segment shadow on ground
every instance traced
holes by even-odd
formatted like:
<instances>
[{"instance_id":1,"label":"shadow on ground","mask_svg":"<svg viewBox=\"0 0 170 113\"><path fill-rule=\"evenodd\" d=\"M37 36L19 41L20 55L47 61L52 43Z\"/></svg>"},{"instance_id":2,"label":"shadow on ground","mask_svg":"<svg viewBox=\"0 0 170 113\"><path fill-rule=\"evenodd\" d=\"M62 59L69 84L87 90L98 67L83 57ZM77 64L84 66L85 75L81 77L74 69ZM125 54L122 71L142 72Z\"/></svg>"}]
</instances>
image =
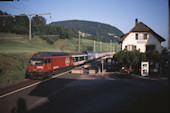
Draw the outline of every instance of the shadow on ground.
<instances>
[{"instance_id":1,"label":"shadow on ground","mask_svg":"<svg viewBox=\"0 0 170 113\"><path fill-rule=\"evenodd\" d=\"M107 77L99 77L95 78L93 75L92 79L72 79L58 78L42 83L35 87L29 95L34 96L38 96L47 98L47 101L43 103L40 102L37 106L30 110L29 109L29 113L44 113L49 112L47 113L62 112L169 112L169 92L168 81L162 80L158 80L140 79L142 78L137 79L132 77L130 79L123 74L114 73L116 74L107 75ZM84 74L80 76L85 76ZM84 77L85 78L88 76Z\"/></svg>"}]
</instances>

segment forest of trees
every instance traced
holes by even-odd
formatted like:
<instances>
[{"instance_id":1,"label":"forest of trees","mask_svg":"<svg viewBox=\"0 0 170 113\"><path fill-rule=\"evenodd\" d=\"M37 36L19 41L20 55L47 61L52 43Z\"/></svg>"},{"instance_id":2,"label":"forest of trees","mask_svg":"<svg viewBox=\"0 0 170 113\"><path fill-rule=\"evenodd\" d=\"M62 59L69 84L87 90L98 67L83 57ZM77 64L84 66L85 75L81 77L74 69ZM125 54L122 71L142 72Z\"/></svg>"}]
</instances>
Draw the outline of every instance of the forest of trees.
<instances>
[{"instance_id":1,"label":"forest of trees","mask_svg":"<svg viewBox=\"0 0 170 113\"><path fill-rule=\"evenodd\" d=\"M43 39L47 41L48 43L52 44L59 39L67 39L78 38L78 31L74 28L68 28L60 26L61 25L46 24L46 20L44 17L36 15L37 16L32 17L31 22L31 26L32 36L39 36ZM25 15L26 16L15 16L1 17L0 20L0 32L14 33L19 34L24 34L28 35L29 33L29 17ZM93 33L92 35L84 38L92 40L100 41L105 42L110 42L110 40L112 40L117 43L118 39L116 41L114 37L109 38L99 33L97 33L98 32L104 33L107 28L108 33L111 28L109 25L109 30L105 25L105 31L102 26L100 29L100 31L96 31L93 26L95 23L96 22L91 22L91 26L90 28L90 24L85 28L83 29L89 29L90 32ZM80 27L82 30L84 26L83 24L87 25L85 24L87 23L82 22L81 25L77 26ZM5 12L0 11L0 15L10 15ZM119 31L118 35L120 35L122 34L119 30L115 29L113 30ZM97 32L95 33L94 35L94 32Z\"/></svg>"},{"instance_id":2,"label":"forest of trees","mask_svg":"<svg viewBox=\"0 0 170 113\"><path fill-rule=\"evenodd\" d=\"M52 22L51 25L56 26L60 25L61 26L65 28L73 28L78 31L80 30L82 32L94 35L94 36L98 36L108 38L113 40L118 41L118 40L115 36L121 37L123 34L123 32L117 28L113 26L107 24L96 22L89 21L83 20L68 20L64 21ZM108 35L108 33L113 34L112 36Z\"/></svg>"},{"instance_id":3,"label":"forest of trees","mask_svg":"<svg viewBox=\"0 0 170 113\"><path fill-rule=\"evenodd\" d=\"M160 54L159 52L155 50L151 51L147 51L144 53L142 53L137 50L131 51L127 51L126 49L122 51L117 52L113 57L113 59L117 62L119 62L120 66L128 66L130 70L130 68L131 68L135 69L135 73L140 73L139 70L141 67L141 62L144 61L149 61L150 65L150 74L153 75L159 76L157 75L163 76L167 76L168 74L168 51L165 47ZM155 67L156 69L156 64L160 65L158 67L158 71L157 73L151 72L151 68L153 70Z\"/></svg>"},{"instance_id":4,"label":"forest of trees","mask_svg":"<svg viewBox=\"0 0 170 113\"><path fill-rule=\"evenodd\" d=\"M7 32L21 34L27 34L25 33L29 34L28 33L29 20L27 16L18 16L16 17L11 16L7 17L1 17L0 20L0 32ZM8 15L8 14L1 11L0 10L0 15Z\"/></svg>"},{"instance_id":5,"label":"forest of trees","mask_svg":"<svg viewBox=\"0 0 170 113\"><path fill-rule=\"evenodd\" d=\"M37 16L32 17L31 22L31 26L32 36L37 35L39 36L51 44L52 44L59 38L68 38L66 39L77 38L78 36L78 32L73 29L61 28L63 27L57 26L53 26L46 24L46 21L44 17L35 15ZM14 16L9 16L7 17L1 17L0 20L0 32L14 33L19 34L28 34L29 32L29 20L28 16L20 16L12 17ZM0 11L0 15L8 15L7 13Z\"/></svg>"}]
</instances>

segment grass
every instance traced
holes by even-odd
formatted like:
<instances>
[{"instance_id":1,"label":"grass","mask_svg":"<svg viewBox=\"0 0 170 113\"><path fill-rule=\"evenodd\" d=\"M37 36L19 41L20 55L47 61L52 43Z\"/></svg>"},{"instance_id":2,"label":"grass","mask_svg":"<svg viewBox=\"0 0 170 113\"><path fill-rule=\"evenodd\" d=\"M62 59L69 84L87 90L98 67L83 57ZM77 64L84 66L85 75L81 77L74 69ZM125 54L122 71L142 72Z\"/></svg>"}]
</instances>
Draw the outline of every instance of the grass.
<instances>
[{"instance_id":1,"label":"grass","mask_svg":"<svg viewBox=\"0 0 170 113\"><path fill-rule=\"evenodd\" d=\"M49 44L45 41L39 38L40 37L35 37L31 39L33 40L28 40L28 37L24 37L23 39L0 39L0 53L32 53L42 51L56 51L55 48L55 46Z\"/></svg>"},{"instance_id":2,"label":"grass","mask_svg":"<svg viewBox=\"0 0 170 113\"><path fill-rule=\"evenodd\" d=\"M19 34L7 33L0 32L0 37L27 37L29 36Z\"/></svg>"},{"instance_id":3,"label":"grass","mask_svg":"<svg viewBox=\"0 0 170 113\"><path fill-rule=\"evenodd\" d=\"M32 54L18 53L12 53L4 54L6 53L1 53L0 56L0 63L1 61L0 66L0 85L2 85L16 82L25 78L25 74L29 59Z\"/></svg>"},{"instance_id":4,"label":"grass","mask_svg":"<svg viewBox=\"0 0 170 113\"><path fill-rule=\"evenodd\" d=\"M17 81L22 80L25 78L25 74L28 63L29 60L34 53L42 51L47 52L62 52L60 51L69 52L78 52L78 39L76 38L70 40L66 39L60 39L56 41L53 45L51 45L44 40L37 36L33 37L30 41L28 38L28 35L21 35L9 33L0 33L0 63L0 85L4 85L17 82ZM91 48L93 52L93 40L83 39L82 37L81 42L81 51L85 51L87 48ZM100 49L100 42L96 42L96 51L99 51ZM107 51L107 43L102 43L103 49L103 51ZM24 37L21 39L8 39L5 37ZM112 44L119 50L120 50L120 45L117 43Z\"/></svg>"}]
</instances>

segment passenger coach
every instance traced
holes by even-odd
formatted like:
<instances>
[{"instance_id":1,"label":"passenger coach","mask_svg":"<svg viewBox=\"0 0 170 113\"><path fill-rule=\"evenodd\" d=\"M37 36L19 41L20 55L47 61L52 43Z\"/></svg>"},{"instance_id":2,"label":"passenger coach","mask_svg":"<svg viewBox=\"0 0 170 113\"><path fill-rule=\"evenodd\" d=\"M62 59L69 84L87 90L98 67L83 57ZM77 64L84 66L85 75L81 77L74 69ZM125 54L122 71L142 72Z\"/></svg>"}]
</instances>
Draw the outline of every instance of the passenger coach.
<instances>
[{"instance_id":1,"label":"passenger coach","mask_svg":"<svg viewBox=\"0 0 170 113\"><path fill-rule=\"evenodd\" d=\"M87 54L83 53L72 53L72 58L74 67L75 66L80 65L86 63L88 61L88 57Z\"/></svg>"}]
</instances>

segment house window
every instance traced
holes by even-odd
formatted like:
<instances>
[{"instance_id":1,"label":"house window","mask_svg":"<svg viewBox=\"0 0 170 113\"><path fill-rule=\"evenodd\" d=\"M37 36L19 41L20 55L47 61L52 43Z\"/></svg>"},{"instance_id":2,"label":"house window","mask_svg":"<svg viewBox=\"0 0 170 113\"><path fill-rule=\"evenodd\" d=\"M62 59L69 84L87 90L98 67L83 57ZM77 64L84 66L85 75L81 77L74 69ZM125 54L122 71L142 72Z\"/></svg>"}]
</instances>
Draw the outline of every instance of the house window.
<instances>
[{"instance_id":1,"label":"house window","mask_svg":"<svg viewBox=\"0 0 170 113\"><path fill-rule=\"evenodd\" d=\"M155 50L155 45L146 45L146 51L151 51Z\"/></svg>"},{"instance_id":2,"label":"house window","mask_svg":"<svg viewBox=\"0 0 170 113\"><path fill-rule=\"evenodd\" d=\"M136 40L138 40L138 34L136 34Z\"/></svg>"},{"instance_id":3,"label":"house window","mask_svg":"<svg viewBox=\"0 0 170 113\"><path fill-rule=\"evenodd\" d=\"M128 45L124 47L126 48L124 49L128 49L126 50L131 51L136 50L136 46L134 45Z\"/></svg>"},{"instance_id":4,"label":"house window","mask_svg":"<svg viewBox=\"0 0 170 113\"><path fill-rule=\"evenodd\" d=\"M144 34L144 38L146 41L147 37L147 34Z\"/></svg>"},{"instance_id":5,"label":"house window","mask_svg":"<svg viewBox=\"0 0 170 113\"><path fill-rule=\"evenodd\" d=\"M125 46L125 49L127 49L127 46Z\"/></svg>"},{"instance_id":6,"label":"house window","mask_svg":"<svg viewBox=\"0 0 170 113\"><path fill-rule=\"evenodd\" d=\"M138 34L140 35L136 34L136 40L146 40L147 38L147 34L140 33Z\"/></svg>"}]
</instances>

